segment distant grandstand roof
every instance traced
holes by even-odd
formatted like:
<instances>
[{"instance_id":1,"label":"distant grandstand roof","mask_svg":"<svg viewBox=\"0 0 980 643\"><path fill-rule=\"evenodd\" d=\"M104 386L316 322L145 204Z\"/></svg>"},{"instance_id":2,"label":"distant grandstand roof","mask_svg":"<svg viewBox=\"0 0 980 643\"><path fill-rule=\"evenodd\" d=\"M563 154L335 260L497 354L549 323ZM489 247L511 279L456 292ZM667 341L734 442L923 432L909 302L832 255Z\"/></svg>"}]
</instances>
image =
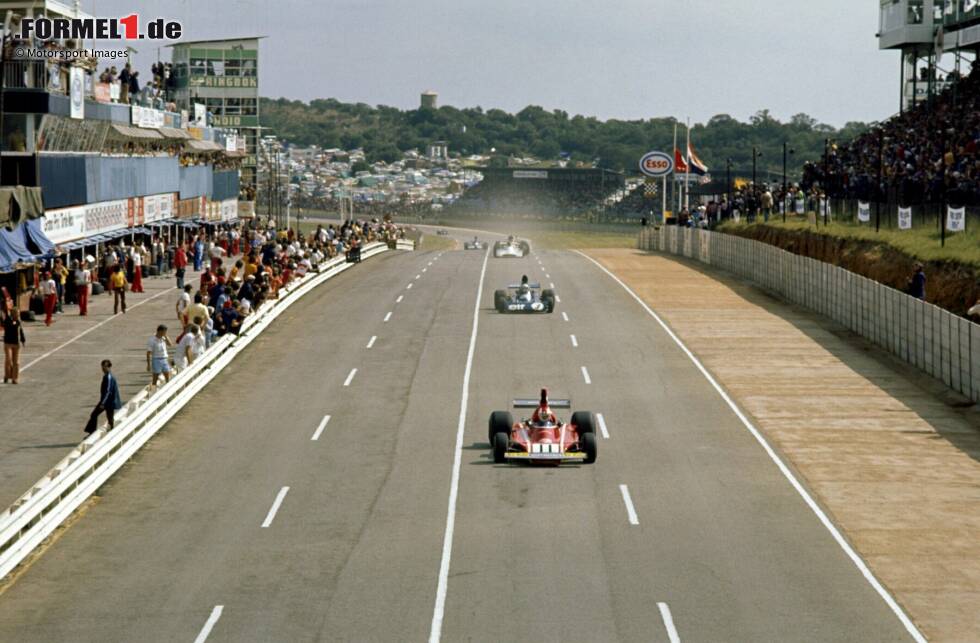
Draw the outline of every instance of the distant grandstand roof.
<instances>
[{"instance_id":1,"label":"distant grandstand roof","mask_svg":"<svg viewBox=\"0 0 980 643\"><path fill-rule=\"evenodd\" d=\"M207 39L195 41L182 41L168 45L166 47L189 46L200 45L208 43L230 42L242 40L255 40L267 38L269 36L241 36L239 37L221 38Z\"/></svg>"}]
</instances>

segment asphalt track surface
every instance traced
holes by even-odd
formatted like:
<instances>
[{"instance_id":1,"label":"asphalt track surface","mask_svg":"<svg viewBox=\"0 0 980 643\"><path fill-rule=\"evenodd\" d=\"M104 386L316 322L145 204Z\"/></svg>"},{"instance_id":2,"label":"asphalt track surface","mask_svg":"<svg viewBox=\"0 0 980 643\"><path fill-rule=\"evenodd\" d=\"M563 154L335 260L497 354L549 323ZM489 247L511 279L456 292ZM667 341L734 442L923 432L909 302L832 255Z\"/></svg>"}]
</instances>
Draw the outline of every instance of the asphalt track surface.
<instances>
[{"instance_id":1,"label":"asphalt track surface","mask_svg":"<svg viewBox=\"0 0 980 643\"><path fill-rule=\"evenodd\" d=\"M586 259L572 252L539 252L526 259L487 260L466 407L450 557L444 547L464 378L485 252L462 251L387 253L331 280L290 308L102 489L99 499L0 596L0 641L425 641L433 634L434 606L442 607L438 631L443 641L909 641L904 628L693 364L628 294ZM535 396L541 386L604 418L597 464L548 468L493 464L486 443L486 417L518 396ZM560 299L554 315L499 315L492 309L492 292L523 274L555 286ZM436 600L442 563L448 563L443 604Z\"/></svg>"}]
</instances>

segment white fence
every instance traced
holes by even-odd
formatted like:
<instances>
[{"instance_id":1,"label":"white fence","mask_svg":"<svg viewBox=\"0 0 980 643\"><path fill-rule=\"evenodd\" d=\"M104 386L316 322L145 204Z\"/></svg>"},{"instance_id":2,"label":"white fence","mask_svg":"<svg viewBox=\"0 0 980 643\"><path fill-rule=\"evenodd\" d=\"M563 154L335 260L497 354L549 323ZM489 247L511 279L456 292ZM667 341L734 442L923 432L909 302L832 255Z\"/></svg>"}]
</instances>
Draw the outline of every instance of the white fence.
<instances>
[{"instance_id":1,"label":"white fence","mask_svg":"<svg viewBox=\"0 0 980 643\"><path fill-rule=\"evenodd\" d=\"M943 381L946 385L976 402L980 400L980 325L899 291L828 263L794 254L762 242L722 233L671 226L643 229L639 238L639 248L681 255L728 271L747 279L793 303L803 306L830 318L932 376Z\"/></svg>"},{"instance_id":2,"label":"white fence","mask_svg":"<svg viewBox=\"0 0 980 643\"><path fill-rule=\"evenodd\" d=\"M320 264L318 272L296 281L275 300L269 302L254 315L247 318L238 335L227 335L215 341L198 360L153 392L146 388L129 401L116 415L115 428L110 432L102 428L80 444L0 516L0 579L7 575L127 461L163 426L276 318L291 305L316 286L354 265L339 257ZM389 250L383 243L372 243L363 248L360 258L365 259ZM401 250L414 250L414 242L398 241L394 248Z\"/></svg>"}]
</instances>

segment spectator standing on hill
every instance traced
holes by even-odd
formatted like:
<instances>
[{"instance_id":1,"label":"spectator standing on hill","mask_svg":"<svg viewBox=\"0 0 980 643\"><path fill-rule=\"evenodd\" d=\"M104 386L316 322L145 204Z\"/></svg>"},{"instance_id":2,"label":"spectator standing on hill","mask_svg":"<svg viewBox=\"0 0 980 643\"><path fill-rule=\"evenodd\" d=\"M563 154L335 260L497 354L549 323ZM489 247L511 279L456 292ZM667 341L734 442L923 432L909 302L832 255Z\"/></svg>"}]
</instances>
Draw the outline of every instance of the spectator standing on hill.
<instances>
[{"instance_id":1,"label":"spectator standing on hill","mask_svg":"<svg viewBox=\"0 0 980 643\"><path fill-rule=\"evenodd\" d=\"M166 382L169 382L171 375L171 370L169 360L168 348L174 345L172 341L167 334L167 326L163 325L159 325L156 332L147 342L147 370L152 373L152 386L156 387L160 376L163 375Z\"/></svg>"},{"instance_id":2,"label":"spectator standing on hill","mask_svg":"<svg viewBox=\"0 0 980 643\"><path fill-rule=\"evenodd\" d=\"M10 380L13 384L18 384L19 372L19 350L26 345L26 341L18 308L12 308L9 313L5 314L2 319L4 354L4 384Z\"/></svg>"},{"instance_id":3,"label":"spectator standing on hill","mask_svg":"<svg viewBox=\"0 0 980 643\"><path fill-rule=\"evenodd\" d=\"M132 100L135 101L140 91L140 87L138 78L139 72L137 71L133 71L129 81L129 92Z\"/></svg>"},{"instance_id":4,"label":"spectator standing on hill","mask_svg":"<svg viewBox=\"0 0 980 643\"><path fill-rule=\"evenodd\" d=\"M120 73L119 71L118 79L120 82L120 102L124 104L129 103L129 94L130 82L132 74L131 70L131 66L128 62ZM110 72L110 73L114 73L114 67Z\"/></svg>"},{"instance_id":5,"label":"spectator standing on hill","mask_svg":"<svg viewBox=\"0 0 980 643\"><path fill-rule=\"evenodd\" d=\"M110 431L114 426L114 412L122 407L121 397L118 382L111 371L112 363L108 360L102 360L101 365L103 376L100 391L100 400L92 412L84 431L90 435L96 431L98 416L105 411Z\"/></svg>"},{"instance_id":6,"label":"spectator standing on hill","mask_svg":"<svg viewBox=\"0 0 980 643\"><path fill-rule=\"evenodd\" d=\"M914 272L909 281L908 292L911 296L924 301L926 296L925 286L926 282L926 278L923 267L921 263L916 263L914 267Z\"/></svg>"}]
</instances>

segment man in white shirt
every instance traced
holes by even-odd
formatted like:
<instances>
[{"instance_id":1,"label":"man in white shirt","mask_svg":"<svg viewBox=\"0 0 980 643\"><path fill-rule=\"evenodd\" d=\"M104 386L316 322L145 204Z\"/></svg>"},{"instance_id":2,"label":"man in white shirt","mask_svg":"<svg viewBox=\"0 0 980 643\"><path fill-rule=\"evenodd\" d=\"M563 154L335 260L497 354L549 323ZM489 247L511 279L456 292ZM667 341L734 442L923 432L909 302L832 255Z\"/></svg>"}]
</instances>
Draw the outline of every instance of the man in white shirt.
<instances>
[{"instance_id":1,"label":"man in white shirt","mask_svg":"<svg viewBox=\"0 0 980 643\"><path fill-rule=\"evenodd\" d=\"M147 370L152 373L152 386L156 386L160 375L164 375L165 381L169 382L171 375L171 370L169 362L168 348L174 345L167 335L167 327L164 325L159 325L156 332L147 342Z\"/></svg>"},{"instance_id":2,"label":"man in white shirt","mask_svg":"<svg viewBox=\"0 0 980 643\"><path fill-rule=\"evenodd\" d=\"M191 303L191 298L190 294L194 286L186 283L177 301L175 308L178 320L182 325L186 324L187 310Z\"/></svg>"},{"instance_id":3,"label":"man in white shirt","mask_svg":"<svg viewBox=\"0 0 980 643\"><path fill-rule=\"evenodd\" d=\"M175 365L179 371L188 367L194 360L196 356L195 349L197 338L199 331L198 326L190 323L177 345L175 353Z\"/></svg>"}]
</instances>

